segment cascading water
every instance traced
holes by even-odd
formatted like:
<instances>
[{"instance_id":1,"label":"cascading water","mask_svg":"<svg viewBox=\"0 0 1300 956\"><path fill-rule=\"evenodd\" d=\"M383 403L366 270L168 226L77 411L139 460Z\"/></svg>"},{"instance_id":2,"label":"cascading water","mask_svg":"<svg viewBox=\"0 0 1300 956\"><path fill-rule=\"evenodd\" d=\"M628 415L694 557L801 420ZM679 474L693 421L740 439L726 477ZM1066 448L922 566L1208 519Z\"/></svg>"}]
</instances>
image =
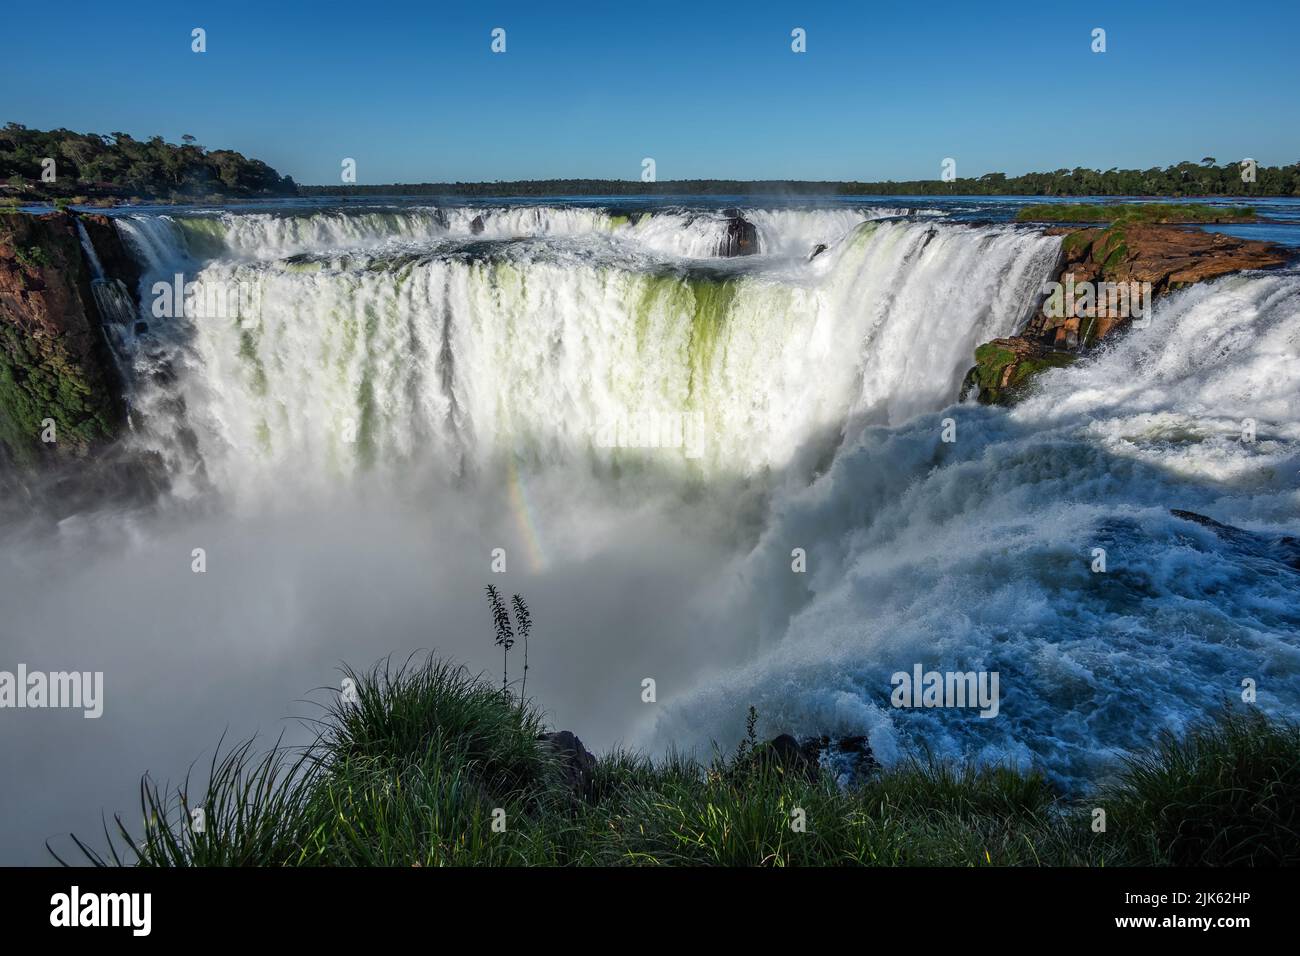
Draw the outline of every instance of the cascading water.
<instances>
[{"instance_id":1,"label":"cascading water","mask_svg":"<svg viewBox=\"0 0 1300 956\"><path fill-rule=\"evenodd\" d=\"M738 738L747 706L796 733L867 733L886 762L921 752L1041 767L1058 783L1074 788L1105 773L1118 753L1146 745L1160 729L1178 730L1241 693L1244 679L1269 689L1258 700L1267 711L1293 716L1300 707L1300 423L1300 275L1235 275L1160 302L1150 322L1087 363L1048 373L1035 395L1011 412L972 406L953 410L957 441L942 444L940 415L924 415L896 427L868 427L840 452L825 476L779 496L759 544L726 577L734 583L722 604L730 626L760 635L764 650L748 664L679 699L653 730L658 742ZM998 671L1003 695L1000 718L984 720L972 711L893 709L891 676L919 664L927 670ZM807 549L808 574L790 574L790 546ZM1233 531L1171 513L1176 510L1209 516ZM1098 547L1105 552L1105 569L1096 569Z\"/></svg>"},{"instance_id":2,"label":"cascading water","mask_svg":"<svg viewBox=\"0 0 1300 956\"><path fill-rule=\"evenodd\" d=\"M328 210L303 213L250 213L183 216L131 216L118 220L150 267L164 268L176 255L264 259L287 257L301 253L398 247L404 244L476 238L488 240L609 234L645 251L680 258L713 258L726 231L728 216L719 211L675 208L621 212L594 207L478 207ZM757 228L762 252L805 258L819 245L836 241L864 221L903 217L911 210L899 207L865 207L850 209L746 209L743 216ZM941 210L920 210L922 217L943 217Z\"/></svg>"},{"instance_id":3,"label":"cascading water","mask_svg":"<svg viewBox=\"0 0 1300 956\"><path fill-rule=\"evenodd\" d=\"M452 471L483 467L507 449L539 467L585 462L597 469L629 464L637 455L601 438L632 420L686 421L697 448L683 441L677 464L696 476L746 475L787 465L805 442L856 421L898 422L951 401L976 345L1019 325L1057 254L1057 240L1011 226L971 227L909 221L867 222L859 211L750 213L765 234L792 222L796 238L765 245L801 249L819 237L832 247L811 262L774 253L749 261L697 260L695 247L716 243L712 219L686 245L689 255L669 257L656 250L656 219L679 228L677 213L646 215L632 228L598 210L526 209L486 215L483 234L457 238L455 226L474 210L347 215L125 219L121 227L149 274L144 285L186 269L199 287L233 290L258 304L256 315L184 318L159 326L145 365L154 367L161 350L180 375L136 398L143 408L184 407L186 420L155 419L155 448L175 458L174 436L193 433L208 474L221 490L253 496L284 472L328 483L360 469L431 459Z\"/></svg>"},{"instance_id":4,"label":"cascading water","mask_svg":"<svg viewBox=\"0 0 1300 956\"><path fill-rule=\"evenodd\" d=\"M100 314L108 320L102 330L111 355L120 374L125 375L127 371L123 356L129 350L126 340L135 324L136 301L134 296L119 279L106 277L97 253L83 223L78 219L76 223L80 243L91 269L91 290Z\"/></svg>"},{"instance_id":5,"label":"cascading water","mask_svg":"<svg viewBox=\"0 0 1300 956\"><path fill-rule=\"evenodd\" d=\"M1300 554L1292 538L1300 535L1300 275L1236 275L1159 300L1148 325L1042 379L1014 411L953 404L976 344L1017 331L1055 268L1060 240L1021 226L964 224L892 207L740 209L758 235L759 255L716 259L730 217L721 208L383 207L116 218L141 267L141 333L122 337L133 429L124 441L167 472L171 492L144 510L113 500L49 526L10 528L0 556L0 604L16 660L105 671L105 720L44 724L38 736L0 721L0 742L23 768L0 848L37 862L30 834L95 829L98 808L130 805L135 767L185 768L215 731L279 733L286 701L338 680L332 668L430 649L478 669L500 666L479 603L486 580L526 595L537 619L528 690L593 749L735 744L752 703L766 732L867 734L884 763L921 753L1035 765L1072 790L1105 773L1114 755L1205 714L1253 679L1265 710L1300 713ZM1000 714L890 707L890 675L914 667L1000 673ZM641 702L644 677L658 680L659 704ZM1171 509L1202 514L1238 531L1171 514ZM112 727L111 749L84 724ZM675 425L648 436L645 421Z\"/></svg>"}]
</instances>

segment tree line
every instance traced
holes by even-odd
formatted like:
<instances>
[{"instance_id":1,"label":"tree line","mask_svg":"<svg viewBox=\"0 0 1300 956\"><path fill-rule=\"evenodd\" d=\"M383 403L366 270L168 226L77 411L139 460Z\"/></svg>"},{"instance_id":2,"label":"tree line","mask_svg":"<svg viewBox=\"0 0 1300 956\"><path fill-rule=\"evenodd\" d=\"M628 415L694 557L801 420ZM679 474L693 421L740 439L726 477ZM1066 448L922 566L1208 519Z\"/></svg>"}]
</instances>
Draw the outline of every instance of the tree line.
<instances>
[{"instance_id":1,"label":"tree line","mask_svg":"<svg viewBox=\"0 0 1300 956\"><path fill-rule=\"evenodd\" d=\"M108 134L78 133L65 129L42 131L11 122L0 129L0 191L12 197L36 199L78 196L121 198L198 198L210 196L245 197L298 194L296 184L265 163L232 150L207 150L186 134L180 145L168 143L160 135L141 141L121 131Z\"/></svg>"},{"instance_id":2,"label":"tree line","mask_svg":"<svg viewBox=\"0 0 1300 956\"><path fill-rule=\"evenodd\" d=\"M1231 161L1220 164L1212 157L1143 170L1111 168L1105 171L1080 167L1012 176L997 171L973 178L862 182L830 181L691 179L650 182L608 179L561 179L452 183L299 185L265 163L232 150L207 150L186 134L178 146L156 136L142 141L120 131L105 135L57 129L41 132L11 121L0 130L0 195L30 199L82 196L88 197L174 199L218 197L383 195L484 197L507 196L609 196L762 195L1075 196L1128 195L1181 197L1202 196L1300 196L1300 162L1286 166L1267 166Z\"/></svg>"},{"instance_id":3,"label":"tree line","mask_svg":"<svg viewBox=\"0 0 1300 956\"><path fill-rule=\"evenodd\" d=\"M1014 176L994 172L975 178L864 182L852 181L826 181L689 179L652 182L636 180L585 179L522 180L509 182L319 185L299 186L300 196L378 195L487 197L502 196L707 196L711 195L872 196L880 195L957 196L1005 195L1010 196L1085 196L1128 195L1181 197L1200 196L1300 196L1300 163L1273 167L1258 165L1245 171L1237 162L1219 164L1210 156L1198 163L1190 162L1144 170L1095 170L1082 167Z\"/></svg>"}]
</instances>

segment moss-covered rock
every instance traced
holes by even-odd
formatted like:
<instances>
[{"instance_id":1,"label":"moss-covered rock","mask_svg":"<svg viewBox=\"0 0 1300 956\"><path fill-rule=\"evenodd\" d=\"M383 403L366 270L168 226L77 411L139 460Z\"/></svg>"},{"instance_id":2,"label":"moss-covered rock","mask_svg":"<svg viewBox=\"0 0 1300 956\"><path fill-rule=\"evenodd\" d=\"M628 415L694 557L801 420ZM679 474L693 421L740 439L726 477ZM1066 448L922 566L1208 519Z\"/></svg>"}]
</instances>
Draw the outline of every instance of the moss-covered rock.
<instances>
[{"instance_id":1,"label":"moss-covered rock","mask_svg":"<svg viewBox=\"0 0 1300 956\"><path fill-rule=\"evenodd\" d=\"M1028 339L1018 337L994 340L978 347L975 353L976 364L968 374L962 394L974 393L977 400L983 404L1009 405L1019 398L1032 378L1045 369L1063 367L1072 363L1077 357L1076 353L1054 350Z\"/></svg>"}]
</instances>

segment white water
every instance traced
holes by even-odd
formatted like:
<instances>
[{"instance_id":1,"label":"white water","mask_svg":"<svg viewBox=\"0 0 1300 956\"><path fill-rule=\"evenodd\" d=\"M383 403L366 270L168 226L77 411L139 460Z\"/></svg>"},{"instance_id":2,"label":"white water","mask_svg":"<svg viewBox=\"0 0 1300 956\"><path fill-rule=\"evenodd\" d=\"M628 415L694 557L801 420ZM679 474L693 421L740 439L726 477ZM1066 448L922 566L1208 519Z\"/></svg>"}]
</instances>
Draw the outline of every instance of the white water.
<instances>
[{"instance_id":1,"label":"white water","mask_svg":"<svg viewBox=\"0 0 1300 956\"><path fill-rule=\"evenodd\" d=\"M135 239L150 265L159 268L172 263L178 250L240 258L271 259L306 253L379 248L476 238L484 241L538 237L607 235L633 248L675 258L713 258L726 231L727 218L719 211L666 208L638 214L588 207L525 206L469 207L324 211L308 214L224 213L207 216L141 216L120 220L121 227ZM865 221L906 216L907 207L863 207L848 209L742 209L743 214L757 229L762 253L807 258L818 244L831 244ZM945 215L938 210L921 210L920 215L934 217Z\"/></svg>"},{"instance_id":2,"label":"white water","mask_svg":"<svg viewBox=\"0 0 1300 956\"><path fill-rule=\"evenodd\" d=\"M696 421L702 428L700 447L655 456L655 465L698 477L747 476L788 465L808 440L841 433L848 422L898 422L951 401L977 344L1016 329L1056 256L1057 240L1009 227L962 227L910 222L863 223L856 212L806 216L799 246L820 227L835 245L811 263L772 257L726 262L703 274L684 261L668 264L599 234L567 237L564 217L546 225L561 240L476 244L473 255L435 241L377 253L368 235L364 251L339 249L349 230L376 226L369 215L359 227L333 215L290 220L239 216L221 232L223 247L238 254L208 262L193 274L203 286L249 289L261 305L256 319L180 320L154 328L179 381L138 393L154 446L184 472L175 439L184 427L193 431L206 472L220 491L249 500L280 493L285 482L331 485L364 470L429 462L449 474L483 470L508 450L538 467L579 464L599 472L631 463L639 454L604 447L609 423L637 417ZM122 227L158 278L193 265L195 258L181 240L196 228L141 218ZM327 230L330 253L307 261L279 256ZM183 422L158 410L184 398ZM151 368L159 359L156 344L141 361Z\"/></svg>"},{"instance_id":3,"label":"white water","mask_svg":"<svg viewBox=\"0 0 1300 956\"><path fill-rule=\"evenodd\" d=\"M681 210L624 223L601 211L527 208L487 213L480 235L469 228L481 209L216 216L198 221L142 216L118 220L144 269L146 335L131 339L133 445L162 454L173 492L147 513L105 506L17 536L0 553L0 586L14 655L36 669L104 669L107 703L102 721L29 712L0 726L0 757L24 769L0 838L0 859L42 860L41 840L69 830L94 834L100 809L131 812L139 771L177 778L219 735L278 734L308 688L338 683L332 668L431 647L493 674L499 665L480 602L494 547L511 556L501 587L527 595L539 622L528 686L558 726L573 727L590 746L735 743L750 703L761 711L760 733L866 733L886 763L919 751L1037 765L1070 787L1103 773L1110 756L1202 714L1255 678L1266 709L1300 713L1299 575L1277 559L1276 538L1299 533L1300 278L1293 274L1232 277L1158 303L1151 325L1071 369L1046 374L1039 392L1013 411L951 405L976 344L1016 329L1056 258L1057 240L1011 226L975 227L912 219L862 223L871 211L743 211L760 228L761 256L713 260L720 216ZM1001 715L889 709L889 674L915 665L999 670ZM208 286L242 283L261 299L253 323L234 317L153 318L151 283L179 272ZM636 412L700 417L703 450L597 448L605 419ZM1258 534L1243 544L1168 514L1185 507ZM641 703L643 677L658 679L659 704ZM1108 573L1089 571L1094 546L1108 549ZM1242 418L1256 419L1258 442L1239 441ZM791 572L791 549L806 549L807 573ZM957 442L940 442L943 418L957 420ZM193 548L206 549L208 572L191 572Z\"/></svg>"},{"instance_id":4,"label":"white water","mask_svg":"<svg viewBox=\"0 0 1300 956\"><path fill-rule=\"evenodd\" d=\"M1293 716L1300 705L1300 568L1286 566L1300 551L1278 543L1300 527L1300 275L1235 276L1185 291L1158 305L1151 323L1088 362L1046 374L1037 394L1010 413L984 408L955 409L958 441L940 444L940 415L922 416L898 428L867 428L818 481L780 496L759 545L737 563L716 613L761 639L757 658L689 693L658 721L652 740L736 738L751 702L774 726L805 733L866 733L887 763L922 751L1044 768L1058 783L1075 786L1105 773L1117 753L1146 745L1160 729L1180 730L1224 701L1240 701L1243 679L1255 680L1264 709ZM927 669L1000 672L1002 715L983 721L973 712L898 710L889 706L890 675L918 663ZM1195 511L1254 533L1232 541L1169 513L1174 508ZM790 574L790 548L807 548L808 574ZM1106 573L1091 571L1097 547L1107 550ZM1257 441L1241 440L1246 419L1255 420Z\"/></svg>"}]
</instances>

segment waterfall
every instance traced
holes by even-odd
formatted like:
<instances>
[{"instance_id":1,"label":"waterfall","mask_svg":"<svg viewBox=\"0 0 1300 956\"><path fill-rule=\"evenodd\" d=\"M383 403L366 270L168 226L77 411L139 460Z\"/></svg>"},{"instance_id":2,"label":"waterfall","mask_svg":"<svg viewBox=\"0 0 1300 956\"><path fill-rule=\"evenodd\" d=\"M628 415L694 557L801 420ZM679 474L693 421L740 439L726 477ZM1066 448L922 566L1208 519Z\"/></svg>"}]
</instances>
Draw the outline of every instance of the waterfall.
<instances>
[{"instance_id":1,"label":"waterfall","mask_svg":"<svg viewBox=\"0 0 1300 956\"><path fill-rule=\"evenodd\" d=\"M150 216L136 215L116 218L115 224L128 248L132 251L144 272L157 276L164 275L174 268L191 265L187 244L176 219L165 215Z\"/></svg>"},{"instance_id":2,"label":"waterfall","mask_svg":"<svg viewBox=\"0 0 1300 956\"><path fill-rule=\"evenodd\" d=\"M76 226L83 251L91 268L93 279L104 279L103 268L92 242L80 218L75 218Z\"/></svg>"},{"instance_id":3,"label":"waterfall","mask_svg":"<svg viewBox=\"0 0 1300 956\"><path fill-rule=\"evenodd\" d=\"M597 207L503 206L332 209L308 213L230 213L179 216L134 214L117 220L132 247L145 265L159 269L169 261L228 257L252 259L285 258L304 253L391 248L436 242L475 239L485 241L543 237L554 238L605 235L642 251L672 258L712 259L726 233L728 217L720 211L677 207L622 211ZM818 244L831 244L865 221L907 216L909 208L866 206L840 209L746 208L735 210L757 228L762 252L806 259ZM921 214L935 218L946 215L938 210L922 210Z\"/></svg>"},{"instance_id":4,"label":"waterfall","mask_svg":"<svg viewBox=\"0 0 1300 956\"><path fill-rule=\"evenodd\" d=\"M119 279L105 276L102 264L82 221L78 216L75 220L81 246L92 274L91 291L99 313L104 321L101 330L118 373L125 378L129 371L130 363L127 356L130 350L129 338L134 326L137 305L134 296Z\"/></svg>"},{"instance_id":5,"label":"waterfall","mask_svg":"<svg viewBox=\"0 0 1300 956\"><path fill-rule=\"evenodd\" d=\"M145 366L156 368L160 342L178 379L157 388L145 382L138 403L164 413L152 430L157 450L174 457L176 435L191 433L217 486L252 493L274 475L332 483L340 476L422 460L481 468L507 449L536 464L634 468L644 450L603 439L640 422L684 423L700 441L655 459L694 476L751 475L788 465L810 438L842 431L850 421L895 423L952 402L977 343L1015 331L1055 259L1058 240L1012 226L970 226L864 217L857 211L750 213L765 233L794 226L793 259L773 250L750 261L699 260L719 219L711 215L679 256L664 256L654 223L687 215L670 211L627 224L599 210L526 208L486 214L482 233L449 238L475 209L301 216L131 217L120 224L146 272L145 285L182 271L194 287L257 303L257 315L149 318L156 339ZM808 263L804 247L815 238L832 244L829 251ZM169 421L162 409L182 406L188 420Z\"/></svg>"}]
</instances>

